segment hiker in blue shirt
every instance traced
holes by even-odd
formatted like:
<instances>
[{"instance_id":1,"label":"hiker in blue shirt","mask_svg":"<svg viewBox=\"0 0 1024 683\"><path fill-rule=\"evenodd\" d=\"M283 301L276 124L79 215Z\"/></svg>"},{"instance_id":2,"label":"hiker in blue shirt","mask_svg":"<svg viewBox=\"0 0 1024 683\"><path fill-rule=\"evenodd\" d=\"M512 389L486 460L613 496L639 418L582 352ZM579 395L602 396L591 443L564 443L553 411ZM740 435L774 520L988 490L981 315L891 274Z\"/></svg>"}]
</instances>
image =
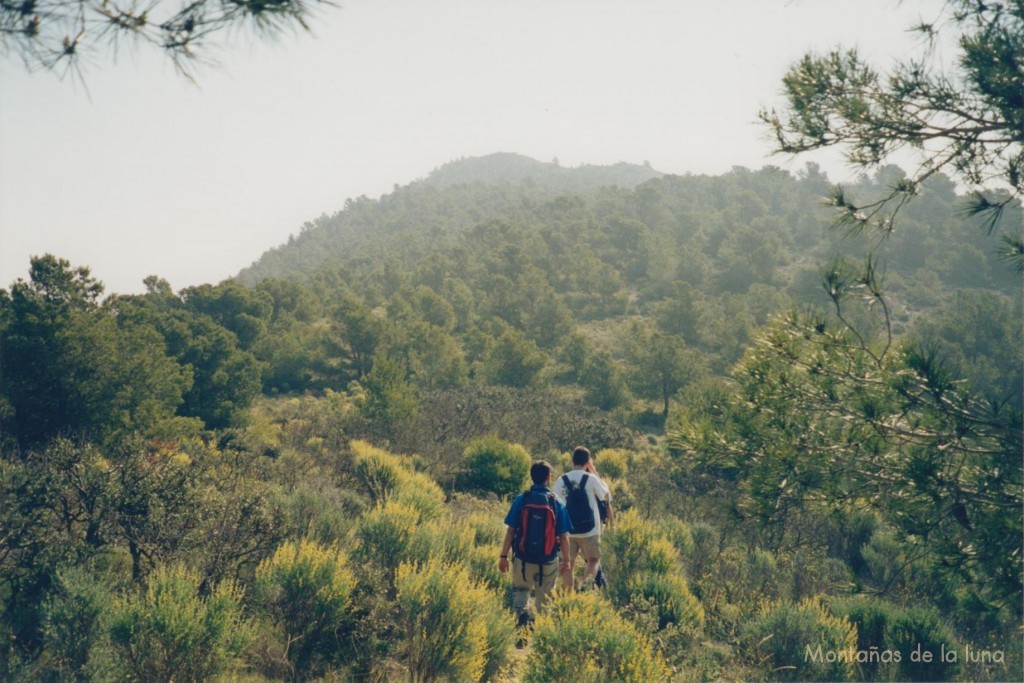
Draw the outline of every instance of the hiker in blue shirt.
<instances>
[{"instance_id":1,"label":"hiker in blue shirt","mask_svg":"<svg viewBox=\"0 0 1024 683\"><path fill-rule=\"evenodd\" d=\"M528 626L534 618L528 607L530 591L535 591L534 607L537 614L543 610L550 593L556 585L559 573L569 571L569 545L568 536L571 526L566 508L550 489L552 466L544 460L531 465L530 476L534 486L515 498L505 519L507 527L499 561L499 569L503 575L509 570L509 551L513 553L512 571L513 605L518 617L518 626ZM557 562L560 554L562 563Z\"/></svg>"}]
</instances>

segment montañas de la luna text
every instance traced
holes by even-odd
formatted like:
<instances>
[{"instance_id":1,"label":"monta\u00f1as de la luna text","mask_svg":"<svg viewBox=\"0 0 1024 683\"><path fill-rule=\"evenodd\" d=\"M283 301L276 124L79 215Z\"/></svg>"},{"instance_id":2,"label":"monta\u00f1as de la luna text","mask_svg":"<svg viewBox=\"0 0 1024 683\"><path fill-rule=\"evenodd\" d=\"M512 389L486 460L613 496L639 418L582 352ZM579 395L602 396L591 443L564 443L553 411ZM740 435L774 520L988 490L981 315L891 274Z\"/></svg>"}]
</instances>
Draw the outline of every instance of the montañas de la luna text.
<instances>
[{"instance_id":1,"label":"monta\u00f1as de la luna text","mask_svg":"<svg viewBox=\"0 0 1024 683\"><path fill-rule=\"evenodd\" d=\"M861 663L878 663L882 664L899 663L905 658L901 650L881 649L873 646L864 651L853 648L837 650L825 649L820 645L814 648L808 644L805 648L804 661L833 663L838 662ZM919 644L909 655L909 661L927 663L935 661L949 663L969 662L974 663L1004 663L1004 651L979 649L966 645L961 653L955 648L946 649L945 645L941 645L938 653L922 649Z\"/></svg>"}]
</instances>

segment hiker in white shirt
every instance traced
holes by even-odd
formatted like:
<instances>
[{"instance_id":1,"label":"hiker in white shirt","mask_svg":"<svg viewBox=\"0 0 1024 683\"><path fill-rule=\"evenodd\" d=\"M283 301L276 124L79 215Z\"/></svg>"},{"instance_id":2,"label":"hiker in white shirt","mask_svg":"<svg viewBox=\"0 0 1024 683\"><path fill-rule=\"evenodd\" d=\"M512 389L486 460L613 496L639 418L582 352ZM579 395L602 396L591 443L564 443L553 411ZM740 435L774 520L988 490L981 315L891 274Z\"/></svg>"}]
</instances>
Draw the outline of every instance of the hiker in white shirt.
<instances>
[{"instance_id":1,"label":"hiker in white shirt","mask_svg":"<svg viewBox=\"0 0 1024 683\"><path fill-rule=\"evenodd\" d=\"M598 476L589 450L581 446L575 449L572 456L574 469L557 478L552 488L555 494L564 500L574 527L569 534L570 554L570 571L563 574L563 587L570 591L573 586L573 568L578 555L582 554L586 563L581 586L588 586L594 579L598 572L600 564L600 540L602 529L599 501L606 503L608 524L612 525L614 519L610 504L611 496L609 488Z\"/></svg>"}]
</instances>

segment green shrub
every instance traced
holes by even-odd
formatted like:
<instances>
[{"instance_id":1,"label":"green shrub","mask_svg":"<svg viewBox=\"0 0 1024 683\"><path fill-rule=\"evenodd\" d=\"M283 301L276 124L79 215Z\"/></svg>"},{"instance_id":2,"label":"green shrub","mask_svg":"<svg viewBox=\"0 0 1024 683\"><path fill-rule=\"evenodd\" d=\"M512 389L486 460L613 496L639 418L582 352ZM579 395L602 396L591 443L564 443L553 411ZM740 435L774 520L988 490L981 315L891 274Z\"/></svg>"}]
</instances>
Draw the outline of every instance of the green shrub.
<instances>
[{"instance_id":1,"label":"green shrub","mask_svg":"<svg viewBox=\"0 0 1024 683\"><path fill-rule=\"evenodd\" d=\"M594 592L558 594L545 613L537 619L523 680L529 682L568 681L612 681L645 683L669 678L668 668L662 657L652 646L649 640L618 614L609 601Z\"/></svg>"},{"instance_id":2,"label":"green shrub","mask_svg":"<svg viewBox=\"0 0 1024 683\"><path fill-rule=\"evenodd\" d=\"M410 506L417 511L422 520L438 519L445 513L443 491L428 475L420 473L410 473L410 476L394 494L392 500L398 503Z\"/></svg>"},{"instance_id":3,"label":"green shrub","mask_svg":"<svg viewBox=\"0 0 1024 683\"><path fill-rule=\"evenodd\" d=\"M777 603L764 607L758 615L743 625L741 632L741 645L752 663L761 667L770 680L793 681L842 681L853 680L855 676L855 659L850 657L856 646L856 629L846 619L830 615L818 600L810 599L795 605L788 603ZM845 653L841 658L837 653Z\"/></svg>"},{"instance_id":4,"label":"green shrub","mask_svg":"<svg viewBox=\"0 0 1024 683\"><path fill-rule=\"evenodd\" d=\"M256 587L260 604L276 626L282 630L288 662L299 677L321 673L348 651L344 630L351 625L350 596L356 581L342 551L302 539L297 543L286 543L279 547L273 556L263 561L256 570Z\"/></svg>"},{"instance_id":5,"label":"green shrub","mask_svg":"<svg viewBox=\"0 0 1024 683\"><path fill-rule=\"evenodd\" d=\"M808 552L796 552L787 557L788 573L791 578L791 597L794 601L817 595L826 595L849 592L854 585L853 577L849 566L842 560L832 557L824 557L818 553Z\"/></svg>"},{"instance_id":6,"label":"green shrub","mask_svg":"<svg viewBox=\"0 0 1024 683\"><path fill-rule=\"evenodd\" d=\"M394 571L400 563L407 559L413 536L420 524L419 511L408 505L391 501L379 506L363 515L358 521L356 535L359 543L356 552L361 563L368 566L375 566L389 573Z\"/></svg>"},{"instance_id":7,"label":"green shrub","mask_svg":"<svg viewBox=\"0 0 1024 683\"><path fill-rule=\"evenodd\" d=\"M690 531L693 543L692 551L683 555L688 576L695 581L695 591L700 595L699 589L701 580L707 575L712 572L717 558L720 552L720 536L717 528L702 522L698 522L690 525Z\"/></svg>"},{"instance_id":8,"label":"green shrub","mask_svg":"<svg viewBox=\"0 0 1024 683\"><path fill-rule=\"evenodd\" d=\"M857 629L857 650L868 651L873 647L880 651L900 651L901 657L899 662L865 662L860 664L861 680L878 680L940 681L953 679L961 669L962 662L942 662L940 658L941 650L959 652L960 645L953 631L942 622L935 610L923 608L903 608L875 598L859 596L831 601L831 612L850 621ZM920 645L921 652L930 651L934 657L931 662L913 662L910 655Z\"/></svg>"},{"instance_id":9,"label":"green shrub","mask_svg":"<svg viewBox=\"0 0 1024 683\"><path fill-rule=\"evenodd\" d=\"M474 546L474 537L473 530L464 525L456 525L450 517L443 517L420 525L415 528L409 542L408 548L403 561L424 563L432 558L438 558L449 562L466 563Z\"/></svg>"},{"instance_id":10,"label":"green shrub","mask_svg":"<svg viewBox=\"0 0 1024 683\"><path fill-rule=\"evenodd\" d=\"M552 465L553 471L553 477L557 476L561 473L567 472L573 469L572 456L571 452L557 452L552 451L546 460Z\"/></svg>"},{"instance_id":11,"label":"green shrub","mask_svg":"<svg viewBox=\"0 0 1024 683\"><path fill-rule=\"evenodd\" d=\"M126 677L147 681L191 681L206 680L231 672L239 663L239 656L251 640L252 628L241 612L241 591L231 582L222 582L208 598L199 596L200 577L197 572L179 565L156 568L149 578L145 592L139 595L128 595L115 602L110 632L118 664Z\"/></svg>"},{"instance_id":12,"label":"green shrub","mask_svg":"<svg viewBox=\"0 0 1024 683\"><path fill-rule=\"evenodd\" d=\"M680 565L677 551L670 541L662 535L653 523L640 517L636 512L631 510L616 516L616 526L602 537L603 560L608 566L610 576L617 577L637 576L642 573L664 574L678 569Z\"/></svg>"},{"instance_id":13,"label":"green shrub","mask_svg":"<svg viewBox=\"0 0 1024 683\"><path fill-rule=\"evenodd\" d=\"M495 436L487 436L471 441L463 452L462 464L463 470L457 481L458 487L463 490L486 493L491 492L503 497L519 493L527 487L527 479L532 460L525 448L520 445L507 442Z\"/></svg>"},{"instance_id":14,"label":"green shrub","mask_svg":"<svg viewBox=\"0 0 1024 683\"><path fill-rule=\"evenodd\" d=\"M636 495L634 492L629 480L623 479L613 479L605 481L611 493L613 505L617 518L619 513L623 513L633 508L637 505Z\"/></svg>"},{"instance_id":15,"label":"green shrub","mask_svg":"<svg viewBox=\"0 0 1024 683\"><path fill-rule=\"evenodd\" d=\"M626 452L620 449L613 449L607 448L599 451L594 455L595 466L598 470L602 478L609 478L616 479L625 477L628 469L628 458Z\"/></svg>"},{"instance_id":16,"label":"green shrub","mask_svg":"<svg viewBox=\"0 0 1024 683\"><path fill-rule=\"evenodd\" d=\"M437 483L426 474L414 471L405 465L399 457L375 447L364 441L352 441L351 446L354 455L355 471L365 489L377 505L391 501L407 504L415 508L422 519L433 519L442 515L444 511L445 496L443 491Z\"/></svg>"},{"instance_id":17,"label":"green shrub","mask_svg":"<svg viewBox=\"0 0 1024 683\"><path fill-rule=\"evenodd\" d=\"M656 528L660 534L669 540L683 559L693 555L694 549L694 540L690 525L676 517L669 515L657 519L655 523Z\"/></svg>"},{"instance_id":18,"label":"green shrub","mask_svg":"<svg viewBox=\"0 0 1024 683\"><path fill-rule=\"evenodd\" d=\"M354 491L327 486L304 483L295 486L289 491L279 493L275 501L283 513L285 520L285 530L301 530L309 537L323 543L342 543L347 541L352 531L355 520L366 508L366 501Z\"/></svg>"},{"instance_id":19,"label":"green shrub","mask_svg":"<svg viewBox=\"0 0 1024 683\"><path fill-rule=\"evenodd\" d=\"M869 651L873 646L880 652L886 650L886 628L892 617L893 607L879 600L868 598L857 597L831 601L830 610L838 616L846 619L853 624L857 632L857 651ZM859 662L859 680L897 680L900 662L883 662Z\"/></svg>"},{"instance_id":20,"label":"green shrub","mask_svg":"<svg viewBox=\"0 0 1024 683\"><path fill-rule=\"evenodd\" d=\"M829 555L840 559L851 568L854 574L860 574L865 568L865 562L862 552L863 547L868 543L878 527L878 514L873 511L842 507L834 511L826 528L826 537Z\"/></svg>"},{"instance_id":21,"label":"green shrub","mask_svg":"<svg viewBox=\"0 0 1024 683\"><path fill-rule=\"evenodd\" d=\"M474 513L459 520L458 523L468 528L472 531L475 545L487 545L500 544L503 539L505 530L503 525L498 522L493 514L481 513Z\"/></svg>"},{"instance_id":22,"label":"green shrub","mask_svg":"<svg viewBox=\"0 0 1024 683\"><path fill-rule=\"evenodd\" d=\"M743 605L750 605L779 600L786 594L788 586L788 574L780 564L779 560L771 552L758 548L740 556L740 576L736 586L738 590L734 601ZM810 596L800 596L801 599Z\"/></svg>"},{"instance_id":23,"label":"green shrub","mask_svg":"<svg viewBox=\"0 0 1024 683\"><path fill-rule=\"evenodd\" d=\"M381 504L387 501L393 493L401 484L409 470L402 464L398 457L363 441L353 441L350 445L354 457L355 473L359 478L364 490L370 495L374 503Z\"/></svg>"},{"instance_id":24,"label":"green shrub","mask_svg":"<svg viewBox=\"0 0 1024 683\"><path fill-rule=\"evenodd\" d=\"M507 577L501 574L498 568L498 559L501 547L499 543L491 545L482 545L471 548L466 562L474 578L482 582L489 588L503 594L510 593L511 585ZM511 608L511 601L507 604Z\"/></svg>"},{"instance_id":25,"label":"green shrub","mask_svg":"<svg viewBox=\"0 0 1024 683\"><path fill-rule=\"evenodd\" d=\"M45 647L50 657L50 668L59 680L87 680L104 677L105 669L109 664L109 636L107 629L114 601L108 588L82 569L73 567L62 570L58 573L53 591L43 604L42 625Z\"/></svg>"},{"instance_id":26,"label":"green shrub","mask_svg":"<svg viewBox=\"0 0 1024 683\"><path fill-rule=\"evenodd\" d=\"M913 583L912 578L916 572L915 562L892 530L886 527L880 527L874 532L869 541L860 548L860 554L864 564L862 574L867 584L878 587L884 587L893 594L907 591Z\"/></svg>"},{"instance_id":27,"label":"green shrub","mask_svg":"<svg viewBox=\"0 0 1024 683\"><path fill-rule=\"evenodd\" d=\"M465 567L434 559L424 564L402 563L395 572L400 625L404 635L404 648L411 681L432 681L444 678L463 681L479 680L488 668L499 668L504 656L501 650L490 651L489 644L492 639L500 649L500 643L510 641L512 635L502 636L497 630L489 634L487 614L496 611L503 613L490 592L472 581Z\"/></svg>"},{"instance_id":28,"label":"green shrub","mask_svg":"<svg viewBox=\"0 0 1024 683\"><path fill-rule=\"evenodd\" d=\"M510 652L516 636L516 627L501 593L491 590L477 591L478 611L486 629L486 651L484 668L479 680L484 681L497 680L501 672L507 668L510 662ZM497 563L492 560L492 567Z\"/></svg>"},{"instance_id":29,"label":"green shrub","mask_svg":"<svg viewBox=\"0 0 1024 683\"><path fill-rule=\"evenodd\" d=\"M629 579L627 583L631 601L637 597L650 601L657 609L658 621L657 628L662 629L671 624L676 626L692 638L696 638L701 633L704 623L704 609L690 591L686 578L677 572L666 574L645 573Z\"/></svg>"},{"instance_id":30,"label":"green shrub","mask_svg":"<svg viewBox=\"0 0 1024 683\"><path fill-rule=\"evenodd\" d=\"M789 595L788 584L790 576L784 565L772 554L759 548L751 551L739 546L729 546L720 551L702 575L696 575L694 583L704 604L714 603L719 609L719 615L710 615L715 619L720 615L729 617L728 612L721 609L726 604L733 605L745 616L753 613L766 604L772 604ZM728 624L715 624L716 631L723 626L728 633Z\"/></svg>"},{"instance_id":31,"label":"green shrub","mask_svg":"<svg viewBox=\"0 0 1024 683\"><path fill-rule=\"evenodd\" d=\"M953 680L958 672L960 663L940 661L941 648L947 652L960 649L956 636L940 619L935 609L914 607L914 608L895 610L885 626L885 646L890 649L902 651L903 656L900 666L900 678L913 681L938 681ZM933 652L933 659L929 662L913 662L909 654L918 647L923 651Z\"/></svg>"}]
</instances>

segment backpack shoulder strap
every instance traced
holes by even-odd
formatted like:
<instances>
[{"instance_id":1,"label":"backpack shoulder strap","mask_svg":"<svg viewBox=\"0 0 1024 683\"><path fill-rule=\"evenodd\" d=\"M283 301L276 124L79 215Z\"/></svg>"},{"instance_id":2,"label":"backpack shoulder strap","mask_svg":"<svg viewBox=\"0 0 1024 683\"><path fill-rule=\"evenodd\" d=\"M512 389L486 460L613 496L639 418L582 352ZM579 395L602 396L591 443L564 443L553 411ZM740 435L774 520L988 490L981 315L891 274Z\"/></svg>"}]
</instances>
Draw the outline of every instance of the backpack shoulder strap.
<instances>
[{"instance_id":1,"label":"backpack shoulder strap","mask_svg":"<svg viewBox=\"0 0 1024 683\"><path fill-rule=\"evenodd\" d=\"M568 473L563 474L561 478L565 487L568 492L573 490L573 485L571 481L568 477Z\"/></svg>"},{"instance_id":2,"label":"backpack shoulder strap","mask_svg":"<svg viewBox=\"0 0 1024 683\"><path fill-rule=\"evenodd\" d=\"M580 481L579 486L581 489L586 490L587 483L589 478L589 473L584 473Z\"/></svg>"}]
</instances>

